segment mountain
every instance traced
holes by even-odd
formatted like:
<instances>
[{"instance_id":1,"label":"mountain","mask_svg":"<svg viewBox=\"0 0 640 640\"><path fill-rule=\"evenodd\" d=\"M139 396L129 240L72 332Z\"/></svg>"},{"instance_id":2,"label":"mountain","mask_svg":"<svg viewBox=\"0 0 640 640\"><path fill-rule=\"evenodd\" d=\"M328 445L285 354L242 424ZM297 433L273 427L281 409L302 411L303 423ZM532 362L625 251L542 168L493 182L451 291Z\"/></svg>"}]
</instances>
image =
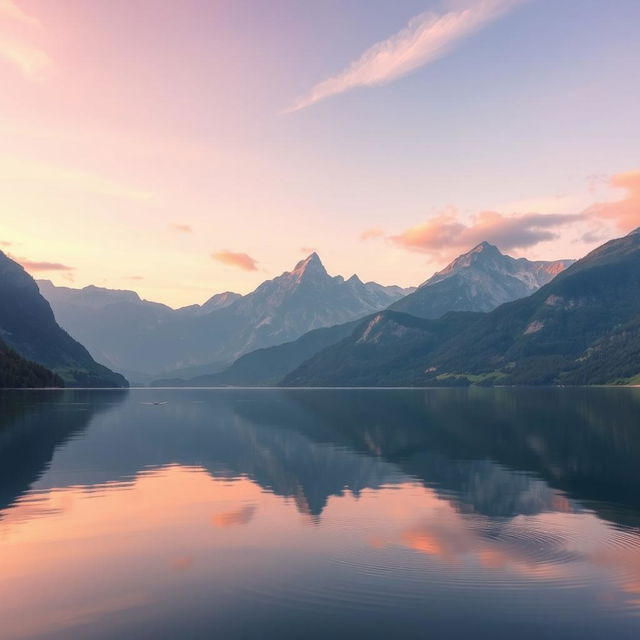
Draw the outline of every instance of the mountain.
<instances>
[{"instance_id":1,"label":"mountain","mask_svg":"<svg viewBox=\"0 0 640 640\"><path fill-rule=\"evenodd\" d=\"M515 259L502 253L493 245L483 242L470 251L458 257L445 268L431 277L414 292L391 305L390 309L424 318L438 318L450 311L490 311L502 304L516 299L526 297L548 282L574 262L573 260L543 261L530 261L524 258Z\"/></svg>"},{"instance_id":2,"label":"mountain","mask_svg":"<svg viewBox=\"0 0 640 640\"><path fill-rule=\"evenodd\" d=\"M62 379L57 375L44 367L38 364L26 360L5 344L4 342L0 341L0 388L33 388L60 387L64 386Z\"/></svg>"},{"instance_id":3,"label":"mountain","mask_svg":"<svg viewBox=\"0 0 640 640\"><path fill-rule=\"evenodd\" d=\"M197 315L204 315L218 309L224 308L232 304L237 300L242 297L241 295L233 292L228 291L214 295L201 305L195 304L180 308L176 311L183 313Z\"/></svg>"},{"instance_id":4,"label":"mountain","mask_svg":"<svg viewBox=\"0 0 640 640\"><path fill-rule=\"evenodd\" d=\"M399 299L389 306L391 310L403 310L417 317L439 317L450 311L491 310L504 301L526 296L537 289L573 262L569 260L549 262L532 262L523 258L517 259L501 254L497 248L485 242L456 259L446 268L435 274L416 290L404 290L398 287L383 287L375 283L363 285L378 298L374 300L379 308L383 308L390 295ZM293 342L246 354L230 367L220 367L220 362L212 363L210 371L199 371L193 367L176 373L174 378L156 381L158 385L215 386L223 385L248 386L272 385L314 355L313 346L317 346L315 353L345 338L355 325L350 324L334 326L331 331L305 336ZM362 282L354 276L345 283L362 288Z\"/></svg>"},{"instance_id":5,"label":"mountain","mask_svg":"<svg viewBox=\"0 0 640 640\"><path fill-rule=\"evenodd\" d=\"M364 283L355 275L346 280L341 276L329 276L316 252L296 264L293 270L263 283L254 291L246 295L222 294L222 298L214 297L199 309L188 307L174 311L164 306L132 298L132 292L119 292L116 296L104 295L102 307L88 306L76 289L72 300L67 291L58 296L58 288L43 284L43 294L49 298L63 326L85 343L92 352L115 369L128 372L130 377L138 379L175 375L176 370L202 371L203 365L210 371L220 370L248 352L294 340L311 330L352 321L385 308L408 292L398 287L386 287L373 283ZM95 295L95 286L90 293Z\"/></svg>"},{"instance_id":6,"label":"mountain","mask_svg":"<svg viewBox=\"0 0 640 640\"><path fill-rule=\"evenodd\" d=\"M10 347L27 360L32 361L52 370L62 378L67 386L102 387L121 387L128 386L126 380L95 361L84 347L68 335L57 323L50 306L40 293L34 280L25 272L23 268L0 251L0 338Z\"/></svg>"},{"instance_id":7,"label":"mountain","mask_svg":"<svg viewBox=\"0 0 640 640\"><path fill-rule=\"evenodd\" d=\"M360 321L356 321L310 331L294 341L271 347L256 350L243 355L230 366L222 371L208 375L201 375L186 379L162 379L153 382L151 386L164 386L173 387L177 386L200 387L235 386L275 386L285 375L294 370L309 358L326 347L332 345L349 336Z\"/></svg>"},{"instance_id":8,"label":"mountain","mask_svg":"<svg viewBox=\"0 0 640 640\"><path fill-rule=\"evenodd\" d=\"M147 376L139 370L138 363L144 371L144 361L140 362L141 355L139 345L148 333L154 331L160 324L170 321L177 312L165 305L141 299L137 292L125 290L112 290L91 285L81 289L57 286L46 279L37 282L41 293L51 305L57 320L71 335L85 345L96 359L133 380L144 380ZM185 312L185 315L196 314L192 311Z\"/></svg>"},{"instance_id":9,"label":"mountain","mask_svg":"<svg viewBox=\"0 0 640 640\"><path fill-rule=\"evenodd\" d=\"M394 385L422 386L478 383L483 384L602 384L633 379L640 373L640 232L635 232L625 237L610 241L570 267L529 297L505 304L489 313L451 313L438 320L426 320L391 311L382 312L360 324L350 337L320 352L283 379L282 385L300 386L367 385L377 386Z\"/></svg>"}]
</instances>

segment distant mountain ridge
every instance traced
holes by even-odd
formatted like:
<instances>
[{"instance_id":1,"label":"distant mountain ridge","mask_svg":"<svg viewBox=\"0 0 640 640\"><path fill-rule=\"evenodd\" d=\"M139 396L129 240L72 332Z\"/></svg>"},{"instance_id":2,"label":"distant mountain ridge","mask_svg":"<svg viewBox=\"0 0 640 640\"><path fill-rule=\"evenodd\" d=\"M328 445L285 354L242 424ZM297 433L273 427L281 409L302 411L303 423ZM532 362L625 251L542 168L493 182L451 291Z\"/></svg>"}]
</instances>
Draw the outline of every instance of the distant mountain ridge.
<instances>
[{"instance_id":1,"label":"distant mountain ridge","mask_svg":"<svg viewBox=\"0 0 640 640\"><path fill-rule=\"evenodd\" d=\"M515 259L502 253L493 245L483 242L468 252L458 257L442 270L436 273L419 287L416 291L390 306L391 310L407 313L418 317L434 319L452 311L490 311L502 304L531 294L573 263L574 260L540 261L530 261L524 258Z\"/></svg>"},{"instance_id":2,"label":"distant mountain ridge","mask_svg":"<svg viewBox=\"0 0 640 640\"><path fill-rule=\"evenodd\" d=\"M50 305L40 293L37 285L31 276L17 263L0 251L0 339L26 360L43 366L55 372L60 378L49 380L53 383L61 378L67 386L108 387L127 387L127 382L122 376L111 371L106 367L96 362L85 348L70 336L57 324ZM37 376L47 378L41 371Z\"/></svg>"},{"instance_id":3,"label":"distant mountain ridge","mask_svg":"<svg viewBox=\"0 0 640 640\"><path fill-rule=\"evenodd\" d=\"M385 385L423 386L461 384L602 384L639 378L640 370L640 235L637 230L624 237L610 241L578 261L532 295L503 305L489 313L451 313L438 320L419 319L403 313L385 311L360 324L351 336L318 353L284 378L284 386Z\"/></svg>"},{"instance_id":4,"label":"distant mountain ridge","mask_svg":"<svg viewBox=\"0 0 640 640\"><path fill-rule=\"evenodd\" d=\"M310 331L296 340L279 345L255 350L240 357L231 365L221 371L205 375L200 375L188 378L161 379L153 382L151 386L182 387L257 386L276 386L283 377L324 348L332 345L349 336L362 320L355 320L350 322Z\"/></svg>"},{"instance_id":5,"label":"distant mountain ridge","mask_svg":"<svg viewBox=\"0 0 640 640\"><path fill-rule=\"evenodd\" d=\"M296 264L293 270L264 282L251 293L243 296L229 292L215 296L203 305L173 310L166 306L142 300L132 292L117 292L91 287L80 290L54 286L46 281L40 281L43 295L49 299L60 322L98 357L114 369L126 372L130 378L141 379L153 375L159 377L181 369L201 370L213 363L212 370L218 370L248 352L295 340L309 331L351 321L383 309L413 290L392 286L386 287L373 282L363 283L355 274L347 279L327 273L316 252Z\"/></svg>"}]
</instances>

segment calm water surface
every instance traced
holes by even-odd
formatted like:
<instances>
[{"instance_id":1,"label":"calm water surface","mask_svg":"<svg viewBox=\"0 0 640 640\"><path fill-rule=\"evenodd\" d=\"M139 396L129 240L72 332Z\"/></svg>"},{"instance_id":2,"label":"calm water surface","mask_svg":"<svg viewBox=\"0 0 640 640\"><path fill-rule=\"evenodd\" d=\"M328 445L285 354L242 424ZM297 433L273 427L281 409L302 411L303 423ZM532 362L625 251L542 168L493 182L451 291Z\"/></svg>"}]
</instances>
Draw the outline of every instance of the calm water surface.
<instances>
[{"instance_id":1,"label":"calm water surface","mask_svg":"<svg viewBox=\"0 0 640 640\"><path fill-rule=\"evenodd\" d=\"M62 639L163 638L519 638L640 638L640 389L470 390L154 390L122 391L34 391L0 392L0 637Z\"/></svg>"}]
</instances>

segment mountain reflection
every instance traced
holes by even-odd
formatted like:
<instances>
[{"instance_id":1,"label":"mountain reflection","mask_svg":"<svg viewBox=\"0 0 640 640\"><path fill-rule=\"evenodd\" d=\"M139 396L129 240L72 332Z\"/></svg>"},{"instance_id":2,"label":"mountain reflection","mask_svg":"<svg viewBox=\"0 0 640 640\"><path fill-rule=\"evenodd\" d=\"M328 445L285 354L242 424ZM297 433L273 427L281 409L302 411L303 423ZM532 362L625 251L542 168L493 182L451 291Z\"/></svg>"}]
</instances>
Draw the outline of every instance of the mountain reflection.
<instances>
[{"instance_id":1,"label":"mountain reflection","mask_svg":"<svg viewBox=\"0 0 640 640\"><path fill-rule=\"evenodd\" d=\"M423 637L423 623L461 638L470 634L469 619L508 625L536 618L520 635L524 638L540 637L562 612L578 606L581 614L565 618L585 637L601 637L615 618L615 637L635 637L634 615L640 612L639 449L637 422L639 395L634 390L437 390L421 391L204 390L1 394L0 469L4 483L0 513L0 609L6 637L87 638L133 637L139 627L147 637L206 637L215 622L225 637L261 637L253 625L272 624L287 631L280 637L336 637L336 633L391 638L397 616L423 621L410 627L406 637ZM251 608L252 616L240 615L239 603ZM466 615L458 615L464 599Z\"/></svg>"},{"instance_id":2,"label":"mountain reflection","mask_svg":"<svg viewBox=\"0 0 640 640\"><path fill-rule=\"evenodd\" d=\"M148 405L160 392L75 392L37 396L34 402L5 397L0 432L0 463L4 507L34 483L36 488L59 487L71 484L94 485L133 478L144 469L172 464L202 468L219 478L249 477L264 489L293 500L301 512L319 517L331 497L415 479L456 503L458 511L500 517L589 508L619 524L637 525L640 508L639 478L640 440L635 421L640 411L640 394L627 390L442 390L425 391L189 391L163 392L167 406ZM38 480L55 453L55 462L43 479Z\"/></svg>"},{"instance_id":3,"label":"mountain reflection","mask_svg":"<svg viewBox=\"0 0 640 640\"><path fill-rule=\"evenodd\" d=\"M0 511L10 505L28 490L33 483L37 481L49 464L56 449L87 428L94 416L110 410L125 399L127 391L121 390L108 390L97 397L93 392L80 390L44 391L16 392L0 391Z\"/></svg>"}]
</instances>

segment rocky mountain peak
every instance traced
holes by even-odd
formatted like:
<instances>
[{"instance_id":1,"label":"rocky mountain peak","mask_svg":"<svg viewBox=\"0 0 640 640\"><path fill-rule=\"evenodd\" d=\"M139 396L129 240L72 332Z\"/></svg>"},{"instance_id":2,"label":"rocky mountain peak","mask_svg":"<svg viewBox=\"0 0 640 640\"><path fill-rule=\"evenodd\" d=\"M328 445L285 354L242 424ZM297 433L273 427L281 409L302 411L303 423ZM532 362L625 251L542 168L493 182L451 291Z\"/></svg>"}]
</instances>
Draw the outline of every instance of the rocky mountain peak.
<instances>
[{"instance_id":1,"label":"rocky mountain peak","mask_svg":"<svg viewBox=\"0 0 640 640\"><path fill-rule=\"evenodd\" d=\"M443 279L449 277L459 271L477 265L495 265L497 262L513 260L501 253L497 247L485 241L483 241L472 249L456 258L442 270L436 273L424 283L420 286L424 286Z\"/></svg>"},{"instance_id":2,"label":"rocky mountain peak","mask_svg":"<svg viewBox=\"0 0 640 640\"><path fill-rule=\"evenodd\" d=\"M298 262L291 273L297 277L298 281L304 278L311 277L329 277L327 272L320 258L316 252L313 252L305 259Z\"/></svg>"}]
</instances>

